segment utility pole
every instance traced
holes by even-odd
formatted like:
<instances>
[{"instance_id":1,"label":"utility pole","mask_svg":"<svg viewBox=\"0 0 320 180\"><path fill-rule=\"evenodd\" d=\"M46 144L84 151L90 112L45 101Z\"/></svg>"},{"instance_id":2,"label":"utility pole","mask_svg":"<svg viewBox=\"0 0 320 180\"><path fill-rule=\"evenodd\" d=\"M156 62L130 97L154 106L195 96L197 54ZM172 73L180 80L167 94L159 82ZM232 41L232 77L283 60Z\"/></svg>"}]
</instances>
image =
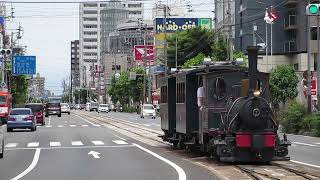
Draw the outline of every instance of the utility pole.
<instances>
[{"instance_id":1,"label":"utility pole","mask_svg":"<svg viewBox=\"0 0 320 180\"><path fill-rule=\"evenodd\" d=\"M253 23L253 46L256 46L257 45L256 34L257 28L256 23Z\"/></svg>"},{"instance_id":2,"label":"utility pole","mask_svg":"<svg viewBox=\"0 0 320 180\"><path fill-rule=\"evenodd\" d=\"M319 17L320 16L316 16L317 20L317 103L319 108L320 106L320 37L319 39L320 35L320 29L319 24L320 26Z\"/></svg>"},{"instance_id":3,"label":"utility pole","mask_svg":"<svg viewBox=\"0 0 320 180\"><path fill-rule=\"evenodd\" d=\"M232 25L231 27L232 22L231 7L231 0L228 0L228 11L229 27L229 44L230 48L229 61L233 61L233 38Z\"/></svg>"},{"instance_id":4,"label":"utility pole","mask_svg":"<svg viewBox=\"0 0 320 180\"><path fill-rule=\"evenodd\" d=\"M146 38L146 32L147 32L145 28L144 37L144 77L143 81L144 85L143 86L143 90L144 104L147 102L146 99L146 69L147 55L146 40L147 36ZM146 29L146 26L145 27Z\"/></svg>"},{"instance_id":5,"label":"utility pole","mask_svg":"<svg viewBox=\"0 0 320 180\"><path fill-rule=\"evenodd\" d=\"M175 45L175 66L177 70L178 68L178 44L177 46L178 42L178 36L176 32Z\"/></svg>"},{"instance_id":6,"label":"utility pole","mask_svg":"<svg viewBox=\"0 0 320 180\"><path fill-rule=\"evenodd\" d=\"M167 19L167 12L168 4L168 0L167 0L167 4L165 5L164 6L164 19L163 23L164 37L164 52L165 68L165 72L167 72L168 66L167 51L167 23L166 25Z\"/></svg>"},{"instance_id":7,"label":"utility pole","mask_svg":"<svg viewBox=\"0 0 320 180\"><path fill-rule=\"evenodd\" d=\"M269 46L268 41L268 23L264 23L266 24L266 41L265 39L266 43L265 42L266 46L266 49L265 47L266 55L266 66L267 64L266 68L266 72L269 72L269 67L268 54L268 50ZM266 12L268 12L268 8L266 8Z\"/></svg>"},{"instance_id":8,"label":"utility pole","mask_svg":"<svg viewBox=\"0 0 320 180\"><path fill-rule=\"evenodd\" d=\"M307 47L308 55L307 64L308 62L307 71L307 98L308 108L308 112L311 112L312 108L311 107L311 50L310 43L311 35L310 22L310 18L311 17L307 16ZM309 1L308 1L310 5L310 0Z\"/></svg>"}]
</instances>

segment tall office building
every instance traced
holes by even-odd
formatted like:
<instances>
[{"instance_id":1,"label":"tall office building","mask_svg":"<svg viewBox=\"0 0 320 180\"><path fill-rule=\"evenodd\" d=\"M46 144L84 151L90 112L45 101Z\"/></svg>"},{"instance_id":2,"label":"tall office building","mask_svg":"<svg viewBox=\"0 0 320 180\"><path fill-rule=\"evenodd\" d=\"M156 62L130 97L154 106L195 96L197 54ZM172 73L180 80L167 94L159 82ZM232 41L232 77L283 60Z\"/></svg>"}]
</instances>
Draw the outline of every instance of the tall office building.
<instances>
[{"instance_id":1,"label":"tall office building","mask_svg":"<svg viewBox=\"0 0 320 180\"><path fill-rule=\"evenodd\" d=\"M106 9L106 8L110 2L87 2L83 3L80 3L79 17L80 17L79 23L80 27L79 39L80 49L79 48L80 56L80 86L85 87L94 87L98 84L96 83L98 79L96 76L95 70L102 65L101 54L101 32L103 29L101 23L101 10ZM120 1L125 10L126 9L129 10L129 19L136 20L143 17L143 3L136 1Z\"/></svg>"},{"instance_id":2,"label":"tall office building","mask_svg":"<svg viewBox=\"0 0 320 180\"><path fill-rule=\"evenodd\" d=\"M80 76L79 59L79 40L73 40L75 41L71 41L71 87L74 88L80 87Z\"/></svg>"}]
</instances>

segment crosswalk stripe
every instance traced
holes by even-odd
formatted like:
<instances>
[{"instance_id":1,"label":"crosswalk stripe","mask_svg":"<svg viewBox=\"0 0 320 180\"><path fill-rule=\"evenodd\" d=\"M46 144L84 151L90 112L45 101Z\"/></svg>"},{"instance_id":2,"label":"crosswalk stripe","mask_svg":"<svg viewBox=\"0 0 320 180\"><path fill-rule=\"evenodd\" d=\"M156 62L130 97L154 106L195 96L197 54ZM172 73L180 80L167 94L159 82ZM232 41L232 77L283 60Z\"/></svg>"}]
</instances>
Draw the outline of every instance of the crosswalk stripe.
<instances>
[{"instance_id":1,"label":"crosswalk stripe","mask_svg":"<svg viewBox=\"0 0 320 180\"><path fill-rule=\"evenodd\" d=\"M90 141L95 145L104 145L104 142L100 141Z\"/></svg>"},{"instance_id":2,"label":"crosswalk stripe","mask_svg":"<svg viewBox=\"0 0 320 180\"><path fill-rule=\"evenodd\" d=\"M28 143L27 147L38 147L39 146L39 142L30 142L32 143Z\"/></svg>"},{"instance_id":3,"label":"crosswalk stripe","mask_svg":"<svg viewBox=\"0 0 320 180\"><path fill-rule=\"evenodd\" d=\"M59 142L50 142L50 146L52 147L56 147L61 146L61 143Z\"/></svg>"},{"instance_id":4,"label":"crosswalk stripe","mask_svg":"<svg viewBox=\"0 0 320 180\"><path fill-rule=\"evenodd\" d=\"M88 125L84 124L86 125L82 125L82 127L88 127Z\"/></svg>"},{"instance_id":5,"label":"crosswalk stripe","mask_svg":"<svg viewBox=\"0 0 320 180\"><path fill-rule=\"evenodd\" d=\"M122 145L128 144L128 143L122 140L113 140L113 142L117 144Z\"/></svg>"},{"instance_id":6,"label":"crosswalk stripe","mask_svg":"<svg viewBox=\"0 0 320 180\"><path fill-rule=\"evenodd\" d=\"M100 127L102 125L97 124L93 125L96 127Z\"/></svg>"},{"instance_id":7,"label":"crosswalk stripe","mask_svg":"<svg viewBox=\"0 0 320 180\"><path fill-rule=\"evenodd\" d=\"M49 128L53 127L50 125L45 126L48 128Z\"/></svg>"},{"instance_id":8,"label":"crosswalk stripe","mask_svg":"<svg viewBox=\"0 0 320 180\"><path fill-rule=\"evenodd\" d=\"M71 127L76 127L76 125L68 125Z\"/></svg>"},{"instance_id":9,"label":"crosswalk stripe","mask_svg":"<svg viewBox=\"0 0 320 180\"><path fill-rule=\"evenodd\" d=\"M84 144L80 141L73 141L70 143L74 146L82 146Z\"/></svg>"},{"instance_id":10,"label":"crosswalk stripe","mask_svg":"<svg viewBox=\"0 0 320 180\"><path fill-rule=\"evenodd\" d=\"M58 125L59 126L56 126L60 128L65 126L61 125Z\"/></svg>"},{"instance_id":11,"label":"crosswalk stripe","mask_svg":"<svg viewBox=\"0 0 320 180\"><path fill-rule=\"evenodd\" d=\"M9 143L4 147L8 148L12 148L17 147L18 143Z\"/></svg>"}]
</instances>

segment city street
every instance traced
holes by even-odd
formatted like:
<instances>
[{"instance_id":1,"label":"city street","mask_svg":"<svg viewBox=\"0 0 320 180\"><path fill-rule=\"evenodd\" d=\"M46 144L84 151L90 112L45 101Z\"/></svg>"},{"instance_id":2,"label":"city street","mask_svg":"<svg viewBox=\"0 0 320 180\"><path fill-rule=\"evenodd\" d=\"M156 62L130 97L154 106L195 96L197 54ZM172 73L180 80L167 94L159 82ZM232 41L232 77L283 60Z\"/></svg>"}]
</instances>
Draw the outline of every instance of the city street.
<instances>
[{"instance_id":1,"label":"city street","mask_svg":"<svg viewBox=\"0 0 320 180\"><path fill-rule=\"evenodd\" d=\"M64 115L60 118L53 116L46 119L46 126L38 126L37 131L21 130L9 133L5 133L5 154L3 159L0 159L0 168L1 180L11 179L14 180L22 179L27 180L42 179L51 180L59 179L64 180L75 179L79 180L96 179L110 179L114 180L131 179L135 180L164 179L168 180L199 179L215 179L215 175L204 169L165 152L159 148L152 147L130 138L117 133L99 124L72 115Z\"/></svg>"}]
</instances>

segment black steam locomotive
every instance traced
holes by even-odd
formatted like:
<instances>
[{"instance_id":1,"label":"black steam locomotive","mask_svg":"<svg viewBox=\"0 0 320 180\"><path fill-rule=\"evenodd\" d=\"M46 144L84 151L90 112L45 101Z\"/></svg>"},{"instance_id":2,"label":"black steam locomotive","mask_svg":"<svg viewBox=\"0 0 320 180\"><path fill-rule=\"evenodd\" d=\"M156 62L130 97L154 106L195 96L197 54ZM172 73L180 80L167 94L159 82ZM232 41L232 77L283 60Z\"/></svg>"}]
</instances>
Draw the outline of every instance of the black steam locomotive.
<instances>
[{"instance_id":1,"label":"black steam locomotive","mask_svg":"<svg viewBox=\"0 0 320 180\"><path fill-rule=\"evenodd\" d=\"M159 80L161 91L161 107L160 111L161 119L161 127L164 132L163 140L171 143L176 147L181 149L192 148L198 148L202 151L208 153L212 156L217 158L221 161L230 162L269 162L274 160L289 159L288 154L288 147L290 144L285 135L281 141L277 132L279 125L274 116L269 104L268 100L270 96L269 92L268 75L257 71L257 47L248 47L249 64L249 68L240 67L236 64L218 64L167 75ZM199 88L203 89L202 105L199 108L197 92Z\"/></svg>"}]
</instances>

